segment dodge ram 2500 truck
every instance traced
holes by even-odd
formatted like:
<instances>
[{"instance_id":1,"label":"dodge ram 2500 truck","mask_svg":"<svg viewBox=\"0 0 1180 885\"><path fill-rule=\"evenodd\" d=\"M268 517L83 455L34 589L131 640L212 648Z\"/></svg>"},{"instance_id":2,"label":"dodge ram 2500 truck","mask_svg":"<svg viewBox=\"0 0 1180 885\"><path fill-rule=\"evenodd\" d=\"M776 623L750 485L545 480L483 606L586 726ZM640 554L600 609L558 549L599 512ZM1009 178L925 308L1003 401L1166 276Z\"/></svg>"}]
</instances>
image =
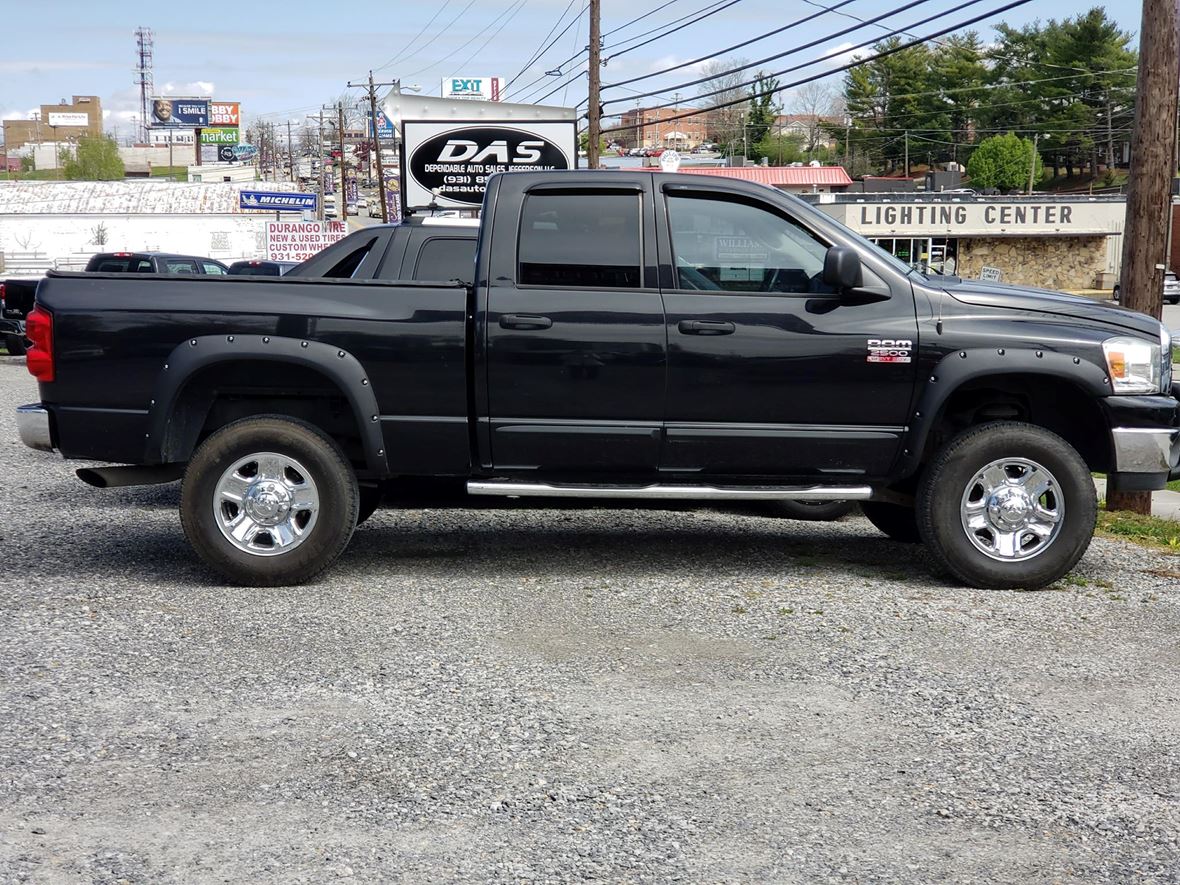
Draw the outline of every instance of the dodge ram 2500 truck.
<instances>
[{"instance_id":1,"label":"dodge ram 2500 truck","mask_svg":"<svg viewBox=\"0 0 1180 885\"><path fill-rule=\"evenodd\" d=\"M922 275L797 199L757 185L682 174L573 172L499 174L489 179L473 265L459 259L433 281L384 281L382 268L403 261L381 232L356 234L316 259L332 267L326 278L181 278L52 274L40 285L28 325L28 368L40 382L40 403L21 408L18 424L26 444L74 458L125 464L78 471L97 486L182 480L180 514L184 533L201 558L234 582L266 586L309 580L343 552L363 511L365 488L462 482L470 495L653 500L860 500L872 524L899 541L923 540L949 574L971 586L1040 587L1065 575L1087 549L1097 516L1092 471L1105 471L1112 488L1156 490L1179 471L1180 408L1171 379L1169 335L1156 319L1086 299L956 278Z\"/></svg>"}]
</instances>

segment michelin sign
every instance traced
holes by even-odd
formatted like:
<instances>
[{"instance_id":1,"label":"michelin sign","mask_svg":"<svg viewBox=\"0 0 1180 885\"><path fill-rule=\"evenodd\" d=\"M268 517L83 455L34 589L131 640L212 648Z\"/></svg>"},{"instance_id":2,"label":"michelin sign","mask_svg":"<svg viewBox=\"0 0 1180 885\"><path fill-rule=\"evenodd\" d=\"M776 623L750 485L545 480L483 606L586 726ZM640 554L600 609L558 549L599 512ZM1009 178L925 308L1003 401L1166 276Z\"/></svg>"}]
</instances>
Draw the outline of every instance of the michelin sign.
<instances>
[{"instance_id":1,"label":"michelin sign","mask_svg":"<svg viewBox=\"0 0 1180 885\"><path fill-rule=\"evenodd\" d=\"M466 100L501 101L504 85L504 77L461 77L457 76L442 78L441 94L444 99L459 99Z\"/></svg>"},{"instance_id":2,"label":"michelin sign","mask_svg":"<svg viewBox=\"0 0 1180 885\"><path fill-rule=\"evenodd\" d=\"M285 211L290 212L315 211L317 198L315 193L297 193L265 192L244 190L239 192L239 205L241 210Z\"/></svg>"}]
</instances>

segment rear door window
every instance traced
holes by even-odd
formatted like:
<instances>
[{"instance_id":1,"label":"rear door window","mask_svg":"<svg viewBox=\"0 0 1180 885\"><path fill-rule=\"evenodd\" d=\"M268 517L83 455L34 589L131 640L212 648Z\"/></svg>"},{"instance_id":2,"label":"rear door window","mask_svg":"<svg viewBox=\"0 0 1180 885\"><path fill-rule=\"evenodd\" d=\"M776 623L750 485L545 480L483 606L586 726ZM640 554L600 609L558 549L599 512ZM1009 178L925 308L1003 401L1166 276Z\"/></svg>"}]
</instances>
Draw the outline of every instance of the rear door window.
<instances>
[{"instance_id":1,"label":"rear door window","mask_svg":"<svg viewBox=\"0 0 1180 885\"><path fill-rule=\"evenodd\" d=\"M469 284L473 281L474 273L475 238L456 238L434 237L424 242L418 255L413 275L413 280L428 280L437 281L457 279Z\"/></svg>"},{"instance_id":2,"label":"rear door window","mask_svg":"<svg viewBox=\"0 0 1180 885\"><path fill-rule=\"evenodd\" d=\"M206 262L202 262L202 266L204 274L221 275L226 273L226 270L220 265L216 263Z\"/></svg>"},{"instance_id":3,"label":"rear door window","mask_svg":"<svg viewBox=\"0 0 1180 885\"><path fill-rule=\"evenodd\" d=\"M171 274L195 274L199 272L195 261L186 259L163 259L165 267L165 272Z\"/></svg>"}]
</instances>

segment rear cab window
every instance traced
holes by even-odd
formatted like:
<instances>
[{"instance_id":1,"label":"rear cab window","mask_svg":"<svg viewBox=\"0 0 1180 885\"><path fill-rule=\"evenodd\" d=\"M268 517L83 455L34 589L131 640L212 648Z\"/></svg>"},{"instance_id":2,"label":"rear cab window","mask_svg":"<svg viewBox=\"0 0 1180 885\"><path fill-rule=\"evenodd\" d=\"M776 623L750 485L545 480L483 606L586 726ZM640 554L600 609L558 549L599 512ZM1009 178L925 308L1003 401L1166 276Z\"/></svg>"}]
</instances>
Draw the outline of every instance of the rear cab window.
<instances>
[{"instance_id":1,"label":"rear cab window","mask_svg":"<svg viewBox=\"0 0 1180 885\"><path fill-rule=\"evenodd\" d=\"M523 206L518 247L518 285L600 288L639 288L641 284L641 195L637 192L540 192L528 193Z\"/></svg>"},{"instance_id":2,"label":"rear cab window","mask_svg":"<svg viewBox=\"0 0 1180 885\"><path fill-rule=\"evenodd\" d=\"M475 238L439 237L431 237L424 241L419 251L413 273L412 280L446 281L455 279L468 284L473 282L476 242Z\"/></svg>"}]
</instances>

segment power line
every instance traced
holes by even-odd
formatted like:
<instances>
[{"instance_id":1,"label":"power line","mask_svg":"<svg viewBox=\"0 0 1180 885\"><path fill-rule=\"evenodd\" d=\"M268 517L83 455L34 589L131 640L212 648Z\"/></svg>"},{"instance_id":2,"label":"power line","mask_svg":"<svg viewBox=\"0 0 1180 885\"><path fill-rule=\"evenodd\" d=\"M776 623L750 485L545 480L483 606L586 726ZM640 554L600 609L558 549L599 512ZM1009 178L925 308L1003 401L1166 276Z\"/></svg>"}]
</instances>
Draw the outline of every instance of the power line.
<instances>
[{"instance_id":1,"label":"power line","mask_svg":"<svg viewBox=\"0 0 1180 885\"><path fill-rule=\"evenodd\" d=\"M464 67L471 64L487 46L491 41L497 37L512 20L527 4L530 0L518 0L513 11L504 20L495 31L491 33L477 49L475 49L461 67ZM448 59L464 47L459 47L459 49L435 63L435 65L440 64ZM490 23L488 27L492 27Z\"/></svg>"},{"instance_id":2,"label":"power line","mask_svg":"<svg viewBox=\"0 0 1180 885\"><path fill-rule=\"evenodd\" d=\"M374 71L383 70L391 65L405 54L413 45L426 31L449 5L452 0L445 0L445 2L438 8L434 14L418 33L409 41L397 53L383 64L374 69Z\"/></svg>"},{"instance_id":3,"label":"power line","mask_svg":"<svg viewBox=\"0 0 1180 885\"><path fill-rule=\"evenodd\" d=\"M419 49L409 55L404 57L402 61L407 61L416 56L436 42L441 35L449 31L456 23L474 4L476 0L469 0L466 6L446 25L442 28L425 44Z\"/></svg>"},{"instance_id":4,"label":"power line","mask_svg":"<svg viewBox=\"0 0 1180 885\"><path fill-rule=\"evenodd\" d=\"M778 85L772 89L755 90L749 96L711 106L707 111L698 111L662 118L661 123L686 118L717 109L743 104L752 99L772 94L824 78L859 65L893 55L936 37L947 34L985 19L1031 2L1031 0L1013 0L1007 4L958 23L942 28L923 38L919 38L884 49L866 58L856 60L823 73L810 76L790 83ZM767 74L768 77L776 77L788 71ZM619 131L627 127L616 127L603 132ZM757 79L738 86L744 86L759 82Z\"/></svg>"},{"instance_id":5,"label":"power line","mask_svg":"<svg viewBox=\"0 0 1180 885\"><path fill-rule=\"evenodd\" d=\"M732 68L727 73L745 71L758 66L828 42L864 26L862 23L857 25L822 37L803 45ZM916 27L982 2L985 0L966 0L955 7L932 15L906 26L908 28ZM903 12L931 1L929 0L910 0L910 2L876 17L873 21L886 18L898 12ZM830 57L830 54L786 69L779 74L785 74L821 63ZM681 89L714 81L719 77L715 74L679 84L674 88ZM700 97L706 97L756 83L759 78L711 92L703 93ZM876 39L870 39L850 47L846 52L874 45L880 41ZM904 32L900 28L889 33L890 37ZM603 104L617 103L622 100L609 100Z\"/></svg>"},{"instance_id":6,"label":"power line","mask_svg":"<svg viewBox=\"0 0 1180 885\"><path fill-rule=\"evenodd\" d=\"M808 16L749 40L716 51L708 55L699 57L662 70L614 83L602 85L604 89L620 87L691 66L752 44L792 29L820 17L830 11L834 11L855 1L856 0L842 0L842 2L831 8Z\"/></svg>"},{"instance_id":7,"label":"power line","mask_svg":"<svg viewBox=\"0 0 1180 885\"><path fill-rule=\"evenodd\" d=\"M573 23L572 19L561 32L542 48L535 51L517 73L506 82L505 91L527 70L546 53L569 28ZM540 42L544 44L551 36L564 19L577 0L569 0L569 2L547 34ZM586 7L584 6L577 15L584 11Z\"/></svg>"},{"instance_id":8,"label":"power line","mask_svg":"<svg viewBox=\"0 0 1180 885\"><path fill-rule=\"evenodd\" d=\"M740 0L729 0L723 4L699 16L641 42L618 51L607 57L603 63L608 63L615 58L663 38L699 22L737 4Z\"/></svg>"}]
</instances>

